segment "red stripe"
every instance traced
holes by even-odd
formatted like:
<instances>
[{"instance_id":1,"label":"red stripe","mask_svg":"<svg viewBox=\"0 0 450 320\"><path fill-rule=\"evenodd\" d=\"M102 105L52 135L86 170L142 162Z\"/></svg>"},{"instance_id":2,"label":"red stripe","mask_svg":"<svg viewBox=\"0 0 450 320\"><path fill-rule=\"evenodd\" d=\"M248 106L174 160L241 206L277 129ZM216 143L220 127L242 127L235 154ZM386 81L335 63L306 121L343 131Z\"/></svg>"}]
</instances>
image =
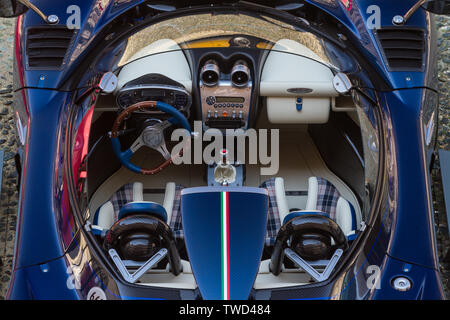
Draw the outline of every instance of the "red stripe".
<instances>
[{"instance_id":1,"label":"red stripe","mask_svg":"<svg viewBox=\"0 0 450 320\"><path fill-rule=\"evenodd\" d=\"M226 208L227 212L226 213L227 227L226 231L227 235L226 234L227 240L227 283L227 298L230 299L230 259L229 250L230 246L229 235L229 194L227 191L226 196Z\"/></svg>"}]
</instances>

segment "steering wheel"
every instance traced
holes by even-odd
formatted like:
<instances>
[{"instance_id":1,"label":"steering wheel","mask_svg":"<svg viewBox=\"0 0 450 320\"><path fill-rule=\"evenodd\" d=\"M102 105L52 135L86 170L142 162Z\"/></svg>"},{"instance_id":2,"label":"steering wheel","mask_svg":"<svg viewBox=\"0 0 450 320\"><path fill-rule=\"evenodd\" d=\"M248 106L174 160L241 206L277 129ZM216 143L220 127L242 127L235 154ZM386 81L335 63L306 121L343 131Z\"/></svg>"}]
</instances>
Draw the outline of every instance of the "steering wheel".
<instances>
[{"instance_id":1,"label":"steering wheel","mask_svg":"<svg viewBox=\"0 0 450 320\"><path fill-rule=\"evenodd\" d=\"M156 101L143 101L135 104L127 108L119 115L114 123L111 134L111 140L114 153L123 165L131 171L145 175L152 175L158 173L172 163L173 160L166 146L164 135L164 130L173 125L180 125L191 134L191 128L188 121L185 116L174 107L162 102ZM122 152L119 137L119 130L123 121L136 111L146 110L144 109L156 109L169 114L173 117L167 120L156 124L148 125L144 128L139 136L129 149ZM165 161L156 167L150 169L142 168L130 162L131 156L143 146L149 147L161 153Z\"/></svg>"},{"instance_id":2,"label":"steering wheel","mask_svg":"<svg viewBox=\"0 0 450 320\"><path fill-rule=\"evenodd\" d=\"M291 248L304 258L308 260L315 260L328 259L338 249L346 250L348 246L347 238L338 224L333 220L324 214L318 213L307 213L305 212L293 218L280 228L275 243L273 252L271 257L270 270L274 275L278 275L281 271L283 260L284 249L288 247L287 241L291 238ZM335 244L330 243L332 238Z\"/></svg>"}]
</instances>

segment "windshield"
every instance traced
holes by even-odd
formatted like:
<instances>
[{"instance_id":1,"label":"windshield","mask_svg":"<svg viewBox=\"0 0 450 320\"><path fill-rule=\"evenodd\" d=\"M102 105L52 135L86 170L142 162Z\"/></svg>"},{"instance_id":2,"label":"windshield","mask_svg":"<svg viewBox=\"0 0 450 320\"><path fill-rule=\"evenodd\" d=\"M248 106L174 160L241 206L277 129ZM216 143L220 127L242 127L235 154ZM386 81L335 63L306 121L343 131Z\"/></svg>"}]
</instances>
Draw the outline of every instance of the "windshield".
<instances>
[{"instance_id":1,"label":"windshield","mask_svg":"<svg viewBox=\"0 0 450 320\"><path fill-rule=\"evenodd\" d=\"M293 26L269 17L261 16L257 18L246 14L217 14L200 14L174 18L150 26L140 31L128 38L123 55L116 66L120 67L145 56L170 51L182 49L210 48L217 47L251 47L264 50L268 49L299 54L337 69L330 61L324 42L312 33L296 30ZM298 48L292 48L287 40L292 40L301 45L301 52ZM281 44L280 40L285 40Z\"/></svg>"}]
</instances>

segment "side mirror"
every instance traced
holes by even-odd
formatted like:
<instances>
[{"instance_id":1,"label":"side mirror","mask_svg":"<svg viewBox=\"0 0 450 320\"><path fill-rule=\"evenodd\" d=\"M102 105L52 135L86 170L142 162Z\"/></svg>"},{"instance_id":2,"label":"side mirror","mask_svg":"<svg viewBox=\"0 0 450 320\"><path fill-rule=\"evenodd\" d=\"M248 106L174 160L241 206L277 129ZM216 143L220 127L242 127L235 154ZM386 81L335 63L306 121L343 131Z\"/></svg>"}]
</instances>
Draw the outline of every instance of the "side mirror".
<instances>
[{"instance_id":1,"label":"side mirror","mask_svg":"<svg viewBox=\"0 0 450 320\"><path fill-rule=\"evenodd\" d=\"M434 1L429 1L425 3L422 7L426 10L433 13L438 14L450 14L450 0L432 0Z\"/></svg>"},{"instance_id":2,"label":"side mirror","mask_svg":"<svg viewBox=\"0 0 450 320\"><path fill-rule=\"evenodd\" d=\"M16 0L0 0L0 17L2 17L7 18L20 16L28 10L28 7L24 5L20 2Z\"/></svg>"}]
</instances>

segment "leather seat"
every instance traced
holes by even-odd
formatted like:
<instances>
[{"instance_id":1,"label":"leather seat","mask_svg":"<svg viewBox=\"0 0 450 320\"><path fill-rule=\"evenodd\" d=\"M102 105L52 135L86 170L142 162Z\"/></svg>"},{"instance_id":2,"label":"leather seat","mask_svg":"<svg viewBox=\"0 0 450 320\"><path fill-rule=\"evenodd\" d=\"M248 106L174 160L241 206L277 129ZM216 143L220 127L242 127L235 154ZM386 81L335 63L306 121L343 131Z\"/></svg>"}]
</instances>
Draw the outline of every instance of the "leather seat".
<instances>
[{"instance_id":1,"label":"leather seat","mask_svg":"<svg viewBox=\"0 0 450 320\"><path fill-rule=\"evenodd\" d=\"M356 236L356 232L362 220L361 216L358 215L354 207L349 201L342 197L336 187L326 179L318 177L310 177L308 180L308 196L305 210L290 211L287 201L283 178L279 177L265 181L260 187L267 189L269 194L269 207L266 240L266 245L274 245L279 228L293 218L308 213L312 213L323 214L337 222L349 240L353 240Z\"/></svg>"},{"instance_id":2,"label":"leather seat","mask_svg":"<svg viewBox=\"0 0 450 320\"><path fill-rule=\"evenodd\" d=\"M358 227L362 221L361 216L357 214L352 204L342 197L334 185L325 179L318 177L310 177L308 181L308 196L305 210L290 212L286 196L283 178L277 177L266 181L259 187L268 189L269 199L269 208L265 243L269 246L274 244L276 237L281 226L291 219L302 214L315 212L319 214L325 213L329 217L337 222L349 240L355 238ZM152 202L143 201L143 183L136 182L125 185L114 193L110 200L100 207L95 214L92 229L95 234L104 235L116 221L133 212L145 212L156 215L170 226L176 238L180 240L184 238L180 211L181 193L183 187L172 182L167 183L163 205Z\"/></svg>"},{"instance_id":3,"label":"leather seat","mask_svg":"<svg viewBox=\"0 0 450 320\"><path fill-rule=\"evenodd\" d=\"M102 205L96 212L94 216L92 230L97 234L104 234L117 221L133 213L145 213L154 215L171 226L176 232L178 225L182 224L178 222L179 202L176 198L182 188L171 182L167 183L165 193L163 205L153 202L143 201L143 184L139 182L127 184L123 186L113 194L109 201Z\"/></svg>"}]
</instances>

